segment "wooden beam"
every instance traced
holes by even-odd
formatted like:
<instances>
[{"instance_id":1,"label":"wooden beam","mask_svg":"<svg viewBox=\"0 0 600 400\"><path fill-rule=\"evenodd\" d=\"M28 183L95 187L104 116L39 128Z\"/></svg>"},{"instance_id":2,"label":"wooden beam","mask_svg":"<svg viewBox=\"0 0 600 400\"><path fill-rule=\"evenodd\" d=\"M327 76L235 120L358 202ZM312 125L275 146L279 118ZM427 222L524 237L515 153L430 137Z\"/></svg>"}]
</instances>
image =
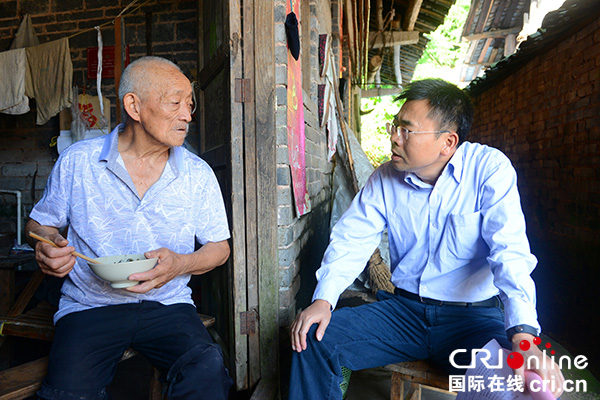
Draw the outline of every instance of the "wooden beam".
<instances>
[{"instance_id":1,"label":"wooden beam","mask_svg":"<svg viewBox=\"0 0 600 400\"><path fill-rule=\"evenodd\" d=\"M402 91L402 87L397 87L399 88L383 88L365 89L361 91L361 94L362 98L368 98L386 96L390 95L394 96L399 95Z\"/></svg>"},{"instance_id":2,"label":"wooden beam","mask_svg":"<svg viewBox=\"0 0 600 400\"><path fill-rule=\"evenodd\" d=\"M477 63L480 64L481 64L484 62L486 54L488 50L490 45L491 45L492 39L488 38L485 43L481 52Z\"/></svg>"},{"instance_id":3,"label":"wooden beam","mask_svg":"<svg viewBox=\"0 0 600 400\"><path fill-rule=\"evenodd\" d=\"M375 32L370 32L371 36L376 38L372 46L373 49L384 47L389 47L397 45L407 45L414 44L418 43L419 39L419 31L390 31L378 34L377 36Z\"/></svg>"},{"instance_id":4,"label":"wooden beam","mask_svg":"<svg viewBox=\"0 0 600 400\"><path fill-rule=\"evenodd\" d=\"M511 34L518 34L521 30L518 26L513 28L505 29L499 29L491 30L486 32L478 33L463 37L465 39L470 41L477 40L491 38L505 37Z\"/></svg>"},{"instance_id":5,"label":"wooden beam","mask_svg":"<svg viewBox=\"0 0 600 400\"><path fill-rule=\"evenodd\" d=\"M469 9L469 14L466 22L465 22L462 34L463 37L466 36L468 32L472 32L472 26L476 12L476 4L472 4Z\"/></svg>"},{"instance_id":6,"label":"wooden beam","mask_svg":"<svg viewBox=\"0 0 600 400\"><path fill-rule=\"evenodd\" d=\"M420 11L423 0L410 0L410 2L403 20L403 28L408 31L413 31L418 15Z\"/></svg>"},{"instance_id":7,"label":"wooden beam","mask_svg":"<svg viewBox=\"0 0 600 400\"><path fill-rule=\"evenodd\" d=\"M479 15L479 18L476 29L475 28L475 33L479 33L483 32L484 29L493 4L493 0L485 0Z\"/></svg>"}]
</instances>

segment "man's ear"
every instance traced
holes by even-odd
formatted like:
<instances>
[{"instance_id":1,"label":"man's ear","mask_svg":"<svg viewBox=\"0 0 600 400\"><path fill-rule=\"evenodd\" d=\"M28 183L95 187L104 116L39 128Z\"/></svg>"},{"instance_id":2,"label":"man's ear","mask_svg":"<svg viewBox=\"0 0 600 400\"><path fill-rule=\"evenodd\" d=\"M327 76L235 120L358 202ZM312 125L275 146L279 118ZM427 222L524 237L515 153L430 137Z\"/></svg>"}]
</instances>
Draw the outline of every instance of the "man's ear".
<instances>
[{"instance_id":1,"label":"man's ear","mask_svg":"<svg viewBox=\"0 0 600 400\"><path fill-rule=\"evenodd\" d=\"M131 119L139 122L141 117L140 116L140 99L135 94L131 93L127 93L123 99L123 107L125 111Z\"/></svg>"},{"instance_id":2,"label":"man's ear","mask_svg":"<svg viewBox=\"0 0 600 400\"><path fill-rule=\"evenodd\" d=\"M455 132L449 132L449 133L444 142L444 146L441 151L442 156L447 156L452 154L458 145L459 139L458 134Z\"/></svg>"}]
</instances>

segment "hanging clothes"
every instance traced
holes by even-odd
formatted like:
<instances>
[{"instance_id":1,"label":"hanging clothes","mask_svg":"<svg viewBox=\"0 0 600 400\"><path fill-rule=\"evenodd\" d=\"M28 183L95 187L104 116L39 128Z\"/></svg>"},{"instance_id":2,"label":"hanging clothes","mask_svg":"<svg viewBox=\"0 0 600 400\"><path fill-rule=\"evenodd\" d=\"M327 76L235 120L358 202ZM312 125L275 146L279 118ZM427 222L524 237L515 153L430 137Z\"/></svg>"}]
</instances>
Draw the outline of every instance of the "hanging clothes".
<instances>
[{"instance_id":1,"label":"hanging clothes","mask_svg":"<svg viewBox=\"0 0 600 400\"><path fill-rule=\"evenodd\" d=\"M0 97L0 112L8 114L18 115L27 113L30 110L29 105L29 100L25 93L25 81L27 66L26 53L25 49L16 49L3 52L0 52L0 75L3 79L0 79L0 93L3 93Z\"/></svg>"},{"instance_id":2,"label":"hanging clothes","mask_svg":"<svg viewBox=\"0 0 600 400\"><path fill-rule=\"evenodd\" d=\"M15 38L11 44L10 49L26 48L27 47L36 46L40 44L39 40L34 30L31 19L29 15L25 15L25 16L18 29L16 35L15 33Z\"/></svg>"},{"instance_id":3,"label":"hanging clothes","mask_svg":"<svg viewBox=\"0 0 600 400\"><path fill-rule=\"evenodd\" d=\"M37 116L36 123L43 126L50 118L59 113L62 109L70 107L73 100L72 86L73 74L73 68L70 53L68 38L64 38L32 47L26 48L28 67L26 77L25 95L36 99L37 107Z\"/></svg>"}]
</instances>

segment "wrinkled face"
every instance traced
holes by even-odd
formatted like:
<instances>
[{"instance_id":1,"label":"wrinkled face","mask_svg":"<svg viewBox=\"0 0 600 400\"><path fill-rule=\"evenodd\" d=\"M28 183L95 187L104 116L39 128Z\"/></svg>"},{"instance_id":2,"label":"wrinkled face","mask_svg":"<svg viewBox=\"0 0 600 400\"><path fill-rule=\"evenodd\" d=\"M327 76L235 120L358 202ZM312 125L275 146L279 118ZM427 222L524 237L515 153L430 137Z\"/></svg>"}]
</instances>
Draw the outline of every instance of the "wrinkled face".
<instances>
[{"instance_id":1,"label":"wrinkled face","mask_svg":"<svg viewBox=\"0 0 600 400\"><path fill-rule=\"evenodd\" d=\"M146 94L141 98L140 123L147 134L160 143L168 147L182 146L188 130L188 125L192 118L193 104L192 89L190 81L179 71L175 68L161 66L155 69L149 78Z\"/></svg>"},{"instance_id":2,"label":"wrinkled face","mask_svg":"<svg viewBox=\"0 0 600 400\"><path fill-rule=\"evenodd\" d=\"M446 137L451 132L445 131L441 132L437 121L428 116L430 108L427 100L415 100L405 102L400 111L395 117L393 123L397 128L391 130L392 162L395 169L400 171L413 172L422 178L435 174L437 169L441 170L446 161L441 159L441 151L446 145Z\"/></svg>"}]
</instances>

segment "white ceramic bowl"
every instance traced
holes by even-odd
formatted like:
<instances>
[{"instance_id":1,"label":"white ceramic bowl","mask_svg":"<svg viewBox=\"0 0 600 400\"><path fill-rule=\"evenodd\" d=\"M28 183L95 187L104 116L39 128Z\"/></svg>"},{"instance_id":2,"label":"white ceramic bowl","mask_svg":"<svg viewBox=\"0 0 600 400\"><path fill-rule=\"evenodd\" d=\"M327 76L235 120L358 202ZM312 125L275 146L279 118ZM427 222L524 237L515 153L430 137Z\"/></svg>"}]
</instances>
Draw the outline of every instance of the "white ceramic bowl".
<instances>
[{"instance_id":1,"label":"white ceramic bowl","mask_svg":"<svg viewBox=\"0 0 600 400\"><path fill-rule=\"evenodd\" d=\"M158 258L146 259L143 254L135 254L133 255L127 255L111 256L96 258L99 264L88 262L88 264L94 273L100 278L110 283L113 288L124 288L138 284L138 281L129 280L128 277L135 273L145 272L152 269L157 264Z\"/></svg>"}]
</instances>

